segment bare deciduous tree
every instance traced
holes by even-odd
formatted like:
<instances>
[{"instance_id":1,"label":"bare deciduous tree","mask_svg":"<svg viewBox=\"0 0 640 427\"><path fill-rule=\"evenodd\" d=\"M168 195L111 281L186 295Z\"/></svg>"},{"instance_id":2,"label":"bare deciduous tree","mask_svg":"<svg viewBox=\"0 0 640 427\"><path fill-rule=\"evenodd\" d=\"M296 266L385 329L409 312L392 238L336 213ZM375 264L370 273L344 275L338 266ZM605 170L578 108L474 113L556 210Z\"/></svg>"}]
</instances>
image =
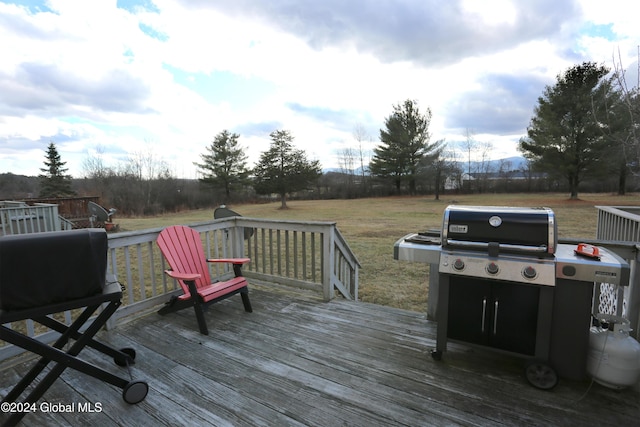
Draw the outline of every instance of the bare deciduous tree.
<instances>
[{"instance_id":1,"label":"bare deciduous tree","mask_svg":"<svg viewBox=\"0 0 640 427\"><path fill-rule=\"evenodd\" d=\"M463 147L467 153L467 191L471 193L471 185L472 171L471 167L472 157L472 153L476 151L477 147L477 143L473 137L473 132L467 129L465 133L465 139L463 143Z\"/></svg>"},{"instance_id":2,"label":"bare deciduous tree","mask_svg":"<svg viewBox=\"0 0 640 427\"><path fill-rule=\"evenodd\" d=\"M354 128L353 132L353 136L357 143L358 157L360 162L360 166L361 184L363 189L366 190L366 179L368 172L367 166L370 161L370 154L367 158L367 153L370 153L370 150L365 149L364 142L367 141L371 144L374 142L371 136L366 130L362 124L357 123Z\"/></svg>"},{"instance_id":3,"label":"bare deciduous tree","mask_svg":"<svg viewBox=\"0 0 640 427\"><path fill-rule=\"evenodd\" d=\"M628 169L628 165L636 165L632 170L636 175L640 172L640 167L639 163L640 157L640 107L639 103L640 99L640 45L637 54L638 61L637 65L635 86L629 88L620 50L618 48L617 58L613 55L613 64L614 68L613 79L615 89L620 95L620 99L628 116L628 120L629 124L625 132L620 132L616 135L607 135L615 139L621 150L621 161L618 190L619 195L625 194L626 180Z\"/></svg>"}]
</instances>

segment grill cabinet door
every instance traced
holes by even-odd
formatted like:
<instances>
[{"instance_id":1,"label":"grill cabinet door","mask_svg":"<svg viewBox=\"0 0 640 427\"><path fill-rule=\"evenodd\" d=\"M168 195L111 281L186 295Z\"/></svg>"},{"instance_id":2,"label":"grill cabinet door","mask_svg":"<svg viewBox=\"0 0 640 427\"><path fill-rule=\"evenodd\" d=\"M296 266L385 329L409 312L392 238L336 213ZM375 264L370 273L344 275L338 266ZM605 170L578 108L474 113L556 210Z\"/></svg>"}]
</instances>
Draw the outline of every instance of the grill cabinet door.
<instances>
[{"instance_id":1,"label":"grill cabinet door","mask_svg":"<svg viewBox=\"0 0 640 427\"><path fill-rule=\"evenodd\" d=\"M491 287L489 283L474 279L464 279L457 276L451 276L449 287L449 298L448 321L447 336L452 339L482 345L489 345L489 336L488 331L490 328L487 310L490 304L491 296Z\"/></svg>"},{"instance_id":2,"label":"grill cabinet door","mask_svg":"<svg viewBox=\"0 0 640 427\"><path fill-rule=\"evenodd\" d=\"M533 356L535 352L538 312L539 293L540 289L536 286L510 283L506 282L495 282L492 287L492 314L493 324L490 333L490 340L491 346L505 350Z\"/></svg>"},{"instance_id":3,"label":"grill cabinet door","mask_svg":"<svg viewBox=\"0 0 640 427\"><path fill-rule=\"evenodd\" d=\"M449 288L449 303L447 336L452 339L528 355L535 355L539 294L539 287L526 285L455 276L451 276Z\"/></svg>"}]
</instances>

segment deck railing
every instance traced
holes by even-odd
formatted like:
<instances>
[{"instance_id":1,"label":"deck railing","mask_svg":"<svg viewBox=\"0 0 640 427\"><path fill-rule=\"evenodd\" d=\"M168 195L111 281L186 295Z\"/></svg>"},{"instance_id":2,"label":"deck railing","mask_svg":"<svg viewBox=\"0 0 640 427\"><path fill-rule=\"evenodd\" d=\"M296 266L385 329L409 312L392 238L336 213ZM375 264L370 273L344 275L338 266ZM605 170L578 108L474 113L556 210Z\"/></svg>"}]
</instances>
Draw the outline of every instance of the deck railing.
<instances>
[{"instance_id":1,"label":"deck railing","mask_svg":"<svg viewBox=\"0 0 640 427\"><path fill-rule=\"evenodd\" d=\"M20 234L62 230L70 228L62 222L58 212L57 204L37 203L30 205L24 202L10 201L0 201L0 235Z\"/></svg>"},{"instance_id":2,"label":"deck railing","mask_svg":"<svg viewBox=\"0 0 640 427\"><path fill-rule=\"evenodd\" d=\"M206 256L211 258L250 257L251 263L243 267L243 274L252 282L267 285L276 284L300 287L318 292L327 301L337 296L358 300L358 273L360 264L334 223L322 222L295 222L234 217L189 225L201 233ZM112 327L125 320L156 309L173 295L181 293L179 285L162 272L168 268L155 242L162 228L109 234L107 281L119 281L124 288L122 305L108 322L108 327ZM30 336L45 341L53 340L58 334L41 328L31 320L13 323L12 328L24 331ZM223 279L232 275L232 268L213 263L210 267L212 278ZM0 342L0 361L23 351L19 348ZM69 325L73 316L69 312L59 315Z\"/></svg>"},{"instance_id":3,"label":"deck railing","mask_svg":"<svg viewBox=\"0 0 640 427\"><path fill-rule=\"evenodd\" d=\"M596 238L604 240L614 240L632 242L640 242L640 207L626 206L595 206L598 210L598 216Z\"/></svg>"}]
</instances>

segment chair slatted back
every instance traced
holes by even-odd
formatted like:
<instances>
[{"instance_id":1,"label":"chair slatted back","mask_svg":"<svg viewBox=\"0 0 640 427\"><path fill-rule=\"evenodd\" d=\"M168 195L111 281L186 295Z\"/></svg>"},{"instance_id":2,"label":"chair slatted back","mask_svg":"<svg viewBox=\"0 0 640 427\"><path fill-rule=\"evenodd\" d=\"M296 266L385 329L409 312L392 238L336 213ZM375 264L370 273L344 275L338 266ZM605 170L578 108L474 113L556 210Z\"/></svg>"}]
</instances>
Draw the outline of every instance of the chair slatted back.
<instances>
[{"instance_id":1,"label":"chair slatted back","mask_svg":"<svg viewBox=\"0 0 640 427\"><path fill-rule=\"evenodd\" d=\"M196 273L200 274L200 278L196 280L196 287L199 288L210 285L211 281L208 266L206 260L200 235L196 230L185 226L177 225L165 228L159 235L157 241L157 245L173 271L183 273ZM187 286L183 281L179 281L185 294L189 295L189 291Z\"/></svg>"}]
</instances>

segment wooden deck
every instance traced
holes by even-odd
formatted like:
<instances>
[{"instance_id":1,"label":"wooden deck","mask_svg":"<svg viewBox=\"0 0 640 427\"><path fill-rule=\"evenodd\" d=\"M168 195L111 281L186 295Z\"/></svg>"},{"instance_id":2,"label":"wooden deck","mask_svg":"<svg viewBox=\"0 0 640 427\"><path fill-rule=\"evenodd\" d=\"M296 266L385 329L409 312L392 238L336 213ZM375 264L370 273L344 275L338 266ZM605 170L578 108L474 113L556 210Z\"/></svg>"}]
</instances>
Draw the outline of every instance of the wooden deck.
<instances>
[{"instance_id":1,"label":"wooden deck","mask_svg":"<svg viewBox=\"0 0 640 427\"><path fill-rule=\"evenodd\" d=\"M588 382L563 381L553 391L541 391L530 386L523 377L522 359L453 344L440 363L431 359L429 352L435 345L435 323L427 321L424 314L364 303L338 300L323 304L315 295L298 292L259 289L255 286L250 290L254 313L245 313L238 296L212 306L207 313L210 336L199 335L193 311L186 310L163 317L152 314L99 335L100 339L118 347L136 347L137 357L132 376L149 382L150 390L146 400L134 406L123 402L120 389L67 369L39 402L101 406L99 413L31 413L24 418L23 425L123 426L198 425L243 426L390 426L475 425L628 426L640 424L640 393L633 390L616 391ZM0 373L0 394L5 395L33 363L11 360L3 363ZM127 371L114 365L101 354L88 349L81 353L81 357L122 376Z\"/></svg>"}]
</instances>

